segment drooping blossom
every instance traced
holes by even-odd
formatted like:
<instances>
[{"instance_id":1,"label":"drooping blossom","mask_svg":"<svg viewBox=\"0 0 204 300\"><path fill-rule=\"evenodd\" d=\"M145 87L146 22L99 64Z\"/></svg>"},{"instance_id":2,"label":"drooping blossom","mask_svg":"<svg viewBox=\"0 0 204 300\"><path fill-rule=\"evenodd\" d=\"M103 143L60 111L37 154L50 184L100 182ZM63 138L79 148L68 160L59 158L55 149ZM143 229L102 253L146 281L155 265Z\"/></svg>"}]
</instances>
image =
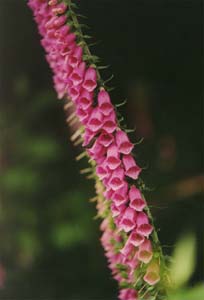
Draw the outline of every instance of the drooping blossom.
<instances>
[{"instance_id":1,"label":"drooping blossom","mask_svg":"<svg viewBox=\"0 0 204 300\"><path fill-rule=\"evenodd\" d=\"M104 220L101 225L102 234L101 241L113 276L120 284L125 280L132 287L120 289L119 300L138 300L138 294L134 286L136 281L135 270L139 269L141 264L147 265L146 272L143 277L144 282L150 285L156 284L160 279L159 270L151 265L153 254L152 242L150 238L153 227L145 210L146 202L136 184L129 184L129 180L137 180L141 172L141 168L137 164L132 153L134 145L130 140L126 132L120 128L115 109L111 101L110 95L104 86L101 86L97 69L94 64L89 63L84 59L84 55L91 56L83 46L83 38L72 18L73 11L68 6L65 1L49 0L29 0L28 4L33 11L42 39L41 43L45 50L47 60L53 73L54 86L59 99L65 98L72 102L75 109L75 115L83 126L83 132L81 136L83 140L82 146L85 147L91 162L95 164L95 172L98 177L98 181L103 188L98 188L98 201L97 205L98 213ZM126 275L124 280L123 274L118 266L124 266Z\"/></svg>"}]
</instances>

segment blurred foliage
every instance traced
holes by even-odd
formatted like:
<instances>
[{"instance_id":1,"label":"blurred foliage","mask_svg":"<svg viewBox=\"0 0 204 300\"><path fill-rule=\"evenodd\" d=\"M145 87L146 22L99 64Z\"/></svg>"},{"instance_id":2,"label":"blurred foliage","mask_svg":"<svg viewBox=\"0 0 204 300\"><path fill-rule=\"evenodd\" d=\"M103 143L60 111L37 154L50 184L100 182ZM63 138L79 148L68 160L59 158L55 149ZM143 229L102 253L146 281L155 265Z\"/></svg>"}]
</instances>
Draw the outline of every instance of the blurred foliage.
<instances>
[{"instance_id":1,"label":"blurred foliage","mask_svg":"<svg viewBox=\"0 0 204 300\"><path fill-rule=\"evenodd\" d=\"M204 298L204 287L203 285L199 285L191 289L183 289L179 290L174 294L171 296L169 296L169 300L200 300Z\"/></svg>"},{"instance_id":2,"label":"blurred foliage","mask_svg":"<svg viewBox=\"0 0 204 300\"><path fill-rule=\"evenodd\" d=\"M172 286L174 289L182 287L189 280L193 273L195 268L196 252L196 242L195 235L192 233L188 233L181 237L177 242L175 246L175 248L172 255L172 262L170 266L170 274L172 282Z\"/></svg>"}]
</instances>

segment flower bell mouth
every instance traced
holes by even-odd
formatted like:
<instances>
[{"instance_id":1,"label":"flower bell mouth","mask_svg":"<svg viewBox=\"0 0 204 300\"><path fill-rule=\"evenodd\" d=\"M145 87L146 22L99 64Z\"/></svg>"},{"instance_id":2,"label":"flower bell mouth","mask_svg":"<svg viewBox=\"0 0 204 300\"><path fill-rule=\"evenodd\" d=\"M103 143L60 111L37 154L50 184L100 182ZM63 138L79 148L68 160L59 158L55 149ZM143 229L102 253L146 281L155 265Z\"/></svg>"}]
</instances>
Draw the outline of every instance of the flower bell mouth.
<instances>
[{"instance_id":1,"label":"flower bell mouth","mask_svg":"<svg viewBox=\"0 0 204 300\"><path fill-rule=\"evenodd\" d=\"M134 145L130 142L128 137L126 133L121 130L118 130L116 133L116 143L118 147L119 152L126 155L130 154L133 149Z\"/></svg>"},{"instance_id":2,"label":"flower bell mouth","mask_svg":"<svg viewBox=\"0 0 204 300\"><path fill-rule=\"evenodd\" d=\"M90 67L86 72L85 75L83 84L83 88L90 92L91 92L96 88L97 84L97 77L96 70Z\"/></svg>"}]
</instances>

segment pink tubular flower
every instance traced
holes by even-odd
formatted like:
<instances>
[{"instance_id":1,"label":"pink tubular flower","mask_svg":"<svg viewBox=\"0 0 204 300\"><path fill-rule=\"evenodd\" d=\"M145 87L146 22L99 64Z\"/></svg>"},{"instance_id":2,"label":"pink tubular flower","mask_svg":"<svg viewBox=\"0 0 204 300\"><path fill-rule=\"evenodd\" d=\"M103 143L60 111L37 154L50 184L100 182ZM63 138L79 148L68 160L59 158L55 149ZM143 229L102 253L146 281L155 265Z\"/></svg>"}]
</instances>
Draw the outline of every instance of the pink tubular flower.
<instances>
[{"instance_id":1,"label":"pink tubular flower","mask_svg":"<svg viewBox=\"0 0 204 300\"><path fill-rule=\"evenodd\" d=\"M151 261L153 255L152 250L151 242L147 239L145 239L143 243L139 246L138 256L138 260L139 260L144 263L147 264Z\"/></svg>"},{"instance_id":2,"label":"pink tubular flower","mask_svg":"<svg viewBox=\"0 0 204 300\"><path fill-rule=\"evenodd\" d=\"M61 39L65 38L70 30L70 27L67 25L65 25L56 30L52 30L54 31L53 33L55 38L60 39Z\"/></svg>"},{"instance_id":3,"label":"pink tubular flower","mask_svg":"<svg viewBox=\"0 0 204 300\"><path fill-rule=\"evenodd\" d=\"M78 63L82 61L81 60L83 54L83 50L80 46L76 46L73 50L72 53L70 53L68 60L69 66L70 64L73 68L77 67Z\"/></svg>"},{"instance_id":4,"label":"pink tubular flower","mask_svg":"<svg viewBox=\"0 0 204 300\"><path fill-rule=\"evenodd\" d=\"M132 150L134 146L133 145L129 140L129 139L126 133L121 130L118 130L116 133L116 143L118 147L118 150L120 153L128 155Z\"/></svg>"},{"instance_id":5,"label":"pink tubular flower","mask_svg":"<svg viewBox=\"0 0 204 300\"><path fill-rule=\"evenodd\" d=\"M122 204L123 205L117 206L113 203L111 205L111 209L113 217L113 218L119 216L123 213L124 213L124 212L126 208L126 206Z\"/></svg>"},{"instance_id":6,"label":"pink tubular flower","mask_svg":"<svg viewBox=\"0 0 204 300\"><path fill-rule=\"evenodd\" d=\"M60 16L54 19L53 20L53 27L57 28L62 26L63 24L64 26L64 22L65 23L67 19L66 15L62 15L64 16Z\"/></svg>"},{"instance_id":7,"label":"pink tubular flower","mask_svg":"<svg viewBox=\"0 0 204 300\"><path fill-rule=\"evenodd\" d=\"M67 5L64 3L60 3L62 4L57 5L53 8L52 9L53 14L56 14L57 15L65 13L65 12L67 9Z\"/></svg>"},{"instance_id":8,"label":"pink tubular flower","mask_svg":"<svg viewBox=\"0 0 204 300\"><path fill-rule=\"evenodd\" d=\"M111 134L115 131L117 126L116 122L116 118L115 113L113 110L108 116L104 117L103 130L110 134Z\"/></svg>"},{"instance_id":9,"label":"pink tubular flower","mask_svg":"<svg viewBox=\"0 0 204 300\"><path fill-rule=\"evenodd\" d=\"M137 211L142 211L146 205L145 201L144 200L141 195L141 193L135 186L131 186L130 190L129 191L130 207L136 210Z\"/></svg>"},{"instance_id":10,"label":"pink tubular flower","mask_svg":"<svg viewBox=\"0 0 204 300\"><path fill-rule=\"evenodd\" d=\"M153 229L152 225L149 224L149 221L147 215L143 212L139 212L137 218L137 232L142 235L146 237L148 237L151 233Z\"/></svg>"},{"instance_id":11,"label":"pink tubular flower","mask_svg":"<svg viewBox=\"0 0 204 300\"><path fill-rule=\"evenodd\" d=\"M144 281L148 283L148 284L152 286L153 285L154 285L160 281L159 266L158 262L154 261L152 262L151 262L149 266L147 268L146 273L144 277Z\"/></svg>"},{"instance_id":12,"label":"pink tubular flower","mask_svg":"<svg viewBox=\"0 0 204 300\"><path fill-rule=\"evenodd\" d=\"M135 249L133 245L131 243L127 242L126 242L125 246L120 250L120 253L124 256L125 256L126 259L129 255L131 255Z\"/></svg>"},{"instance_id":13,"label":"pink tubular flower","mask_svg":"<svg viewBox=\"0 0 204 300\"><path fill-rule=\"evenodd\" d=\"M67 90L69 94L72 99L73 102L76 102L80 94L81 89L80 86L69 86L68 85Z\"/></svg>"},{"instance_id":14,"label":"pink tubular flower","mask_svg":"<svg viewBox=\"0 0 204 300\"><path fill-rule=\"evenodd\" d=\"M103 123L103 116L101 112L98 107L97 107L93 109L88 122L87 127L87 128L93 132L97 132L102 127Z\"/></svg>"},{"instance_id":15,"label":"pink tubular flower","mask_svg":"<svg viewBox=\"0 0 204 300\"><path fill-rule=\"evenodd\" d=\"M138 231L132 231L129 237L128 242L135 246L136 247L137 247L143 243L145 239L144 236L138 233L136 232Z\"/></svg>"},{"instance_id":16,"label":"pink tubular flower","mask_svg":"<svg viewBox=\"0 0 204 300\"><path fill-rule=\"evenodd\" d=\"M89 157L91 165L94 169L93 173L97 175L96 188L98 196L97 203L98 216L104 218L100 228L103 232L101 239L112 275L121 284L128 284L129 288L123 288L119 295L119 300L138 300L140 296L135 289L137 281L136 274L140 271L140 267L144 262L146 273L139 276L143 282L152 285L156 284L160 278L158 267L152 264L153 257L152 248L152 243L149 237L153 228L145 211L146 203L139 189L134 185L130 185L130 178L136 180L142 170L136 163L132 153L134 145L130 141L125 131L121 129L116 115L116 111L111 101L109 93L100 84L99 75L96 66L84 60L84 56L90 56L79 35L71 29L77 30L77 26L73 26L73 12L65 2L56 0L29 0L28 3L34 13L35 20L38 24L39 31L42 36L41 43L45 50L47 60L53 73L54 86L59 98L67 97L76 112L76 118L83 126L77 125L79 129L74 135L79 140L83 139L83 144ZM122 265L124 271L119 270Z\"/></svg>"},{"instance_id":17,"label":"pink tubular flower","mask_svg":"<svg viewBox=\"0 0 204 300\"><path fill-rule=\"evenodd\" d=\"M109 147L112 143L114 139L113 135L111 134L106 133L104 132L105 133L100 133L102 134L98 137L99 143L105 147Z\"/></svg>"},{"instance_id":18,"label":"pink tubular flower","mask_svg":"<svg viewBox=\"0 0 204 300\"><path fill-rule=\"evenodd\" d=\"M118 190L113 193L112 198L113 201L116 206L121 206L119 205L123 204L127 203L128 199L127 194L128 188L128 184L125 182L124 181L124 185Z\"/></svg>"},{"instance_id":19,"label":"pink tubular flower","mask_svg":"<svg viewBox=\"0 0 204 300\"><path fill-rule=\"evenodd\" d=\"M134 229L136 225L136 220L137 216L136 211L129 207L127 208L126 208L125 212L122 217L120 224L120 229L125 230L123 231L128 232Z\"/></svg>"},{"instance_id":20,"label":"pink tubular flower","mask_svg":"<svg viewBox=\"0 0 204 300\"><path fill-rule=\"evenodd\" d=\"M82 135L83 137L83 142L82 146L85 147L91 142L94 137L96 133L87 128L86 127L84 134ZM88 114L87 115L88 117Z\"/></svg>"},{"instance_id":21,"label":"pink tubular flower","mask_svg":"<svg viewBox=\"0 0 204 300\"><path fill-rule=\"evenodd\" d=\"M110 179L108 183L108 186L114 191L116 191L123 187L124 183L124 170L120 167L119 167L113 171Z\"/></svg>"},{"instance_id":22,"label":"pink tubular flower","mask_svg":"<svg viewBox=\"0 0 204 300\"><path fill-rule=\"evenodd\" d=\"M83 110L82 108L78 107L76 111L77 113L77 115L79 119L82 124L86 124L88 119L89 119L91 112L92 111L91 108L86 109L88 110ZM77 93L76 94L76 100L74 101L77 101L77 99L79 97L79 93L77 98ZM71 92L75 90L74 88L69 89L71 90ZM90 136L88 137L87 138L87 139L92 137ZM77 90L75 91L77 92Z\"/></svg>"},{"instance_id":23,"label":"pink tubular flower","mask_svg":"<svg viewBox=\"0 0 204 300\"><path fill-rule=\"evenodd\" d=\"M112 104L111 103L109 94L104 90L101 90L98 94L98 104L102 112L105 116L108 116L114 109Z\"/></svg>"},{"instance_id":24,"label":"pink tubular flower","mask_svg":"<svg viewBox=\"0 0 204 300\"><path fill-rule=\"evenodd\" d=\"M79 85L81 83L82 83L85 71L86 66L84 62L81 62L79 66L75 68L71 74L70 74L69 78L72 82L74 86Z\"/></svg>"},{"instance_id":25,"label":"pink tubular flower","mask_svg":"<svg viewBox=\"0 0 204 300\"><path fill-rule=\"evenodd\" d=\"M108 174L107 165L105 161L104 162L97 166L96 169L96 173L101 180L102 180L108 176Z\"/></svg>"},{"instance_id":26,"label":"pink tubular flower","mask_svg":"<svg viewBox=\"0 0 204 300\"><path fill-rule=\"evenodd\" d=\"M78 106L84 110L87 110L90 106L91 108L91 106L93 102L93 94L85 90L83 90L80 95L77 101Z\"/></svg>"},{"instance_id":27,"label":"pink tubular flower","mask_svg":"<svg viewBox=\"0 0 204 300\"><path fill-rule=\"evenodd\" d=\"M99 143L97 139L91 148L87 150L89 154L91 157L92 158L97 161L99 159L104 156L105 152L105 147L104 147L100 144Z\"/></svg>"},{"instance_id":28,"label":"pink tubular flower","mask_svg":"<svg viewBox=\"0 0 204 300\"><path fill-rule=\"evenodd\" d=\"M58 1L59 0L50 0L48 3L49 6L53 6L57 5ZM36 0L32 0L34 1Z\"/></svg>"},{"instance_id":29,"label":"pink tubular flower","mask_svg":"<svg viewBox=\"0 0 204 300\"><path fill-rule=\"evenodd\" d=\"M135 289L131 289L127 288L128 289L123 289L120 291L119 298L121 300L136 300L138 299L136 290Z\"/></svg>"},{"instance_id":30,"label":"pink tubular flower","mask_svg":"<svg viewBox=\"0 0 204 300\"><path fill-rule=\"evenodd\" d=\"M85 75L83 84L83 88L90 92L91 92L96 88L97 84L97 77L96 70L93 68L89 67L86 72Z\"/></svg>"},{"instance_id":31,"label":"pink tubular flower","mask_svg":"<svg viewBox=\"0 0 204 300\"><path fill-rule=\"evenodd\" d=\"M133 179L137 179L141 171L141 170L136 164L134 158L130 155L124 155L123 158L123 162L125 169L125 175L132 178Z\"/></svg>"},{"instance_id":32,"label":"pink tubular flower","mask_svg":"<svg viewBox=\"0 0 204 300\"><path fill-rule=\"evenodd\" d=\"M118 150L116 145L112 144L111 147L110 145L107 151L107 157L106 161L107 165L110 169L110 170L114 170L120 166L121 162L120 158L119 160L119 155Z\"/></svg>"}]
</instances>

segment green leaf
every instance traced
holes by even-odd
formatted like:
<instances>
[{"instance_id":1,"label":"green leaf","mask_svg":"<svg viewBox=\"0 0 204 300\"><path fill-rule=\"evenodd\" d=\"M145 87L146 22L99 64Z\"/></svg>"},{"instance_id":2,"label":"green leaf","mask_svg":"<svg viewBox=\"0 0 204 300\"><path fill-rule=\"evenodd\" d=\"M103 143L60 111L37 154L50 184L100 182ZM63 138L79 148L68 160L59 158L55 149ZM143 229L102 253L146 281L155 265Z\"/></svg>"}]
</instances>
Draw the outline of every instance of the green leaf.
<instances>
[{"instance_id":1,"label":"green leaf","mask_svg":"<svg viewBox=\"0 0 204 300\"><path fill-rule=\"evenodd\" d=\"M168 297L168 300L199 300L204 299L204 286L202 285L197 285L196 287L189 289L185 289L179 290L174 293Z\"/></svg>"},{"instance_id":2,"label":"green leaf","mask_svg":"<svg viewBox=\"0 0 204 300\"><path fill-rule=\"evenodd\" d=\"M170 275L172 280L173 288L178 288L186 284L190 278L193 272L195 267L196 243L195 235L192 233L187 233L180 238L176 244L173 255L172 260L170 267Z\"/></svg>"}]
</instances>

